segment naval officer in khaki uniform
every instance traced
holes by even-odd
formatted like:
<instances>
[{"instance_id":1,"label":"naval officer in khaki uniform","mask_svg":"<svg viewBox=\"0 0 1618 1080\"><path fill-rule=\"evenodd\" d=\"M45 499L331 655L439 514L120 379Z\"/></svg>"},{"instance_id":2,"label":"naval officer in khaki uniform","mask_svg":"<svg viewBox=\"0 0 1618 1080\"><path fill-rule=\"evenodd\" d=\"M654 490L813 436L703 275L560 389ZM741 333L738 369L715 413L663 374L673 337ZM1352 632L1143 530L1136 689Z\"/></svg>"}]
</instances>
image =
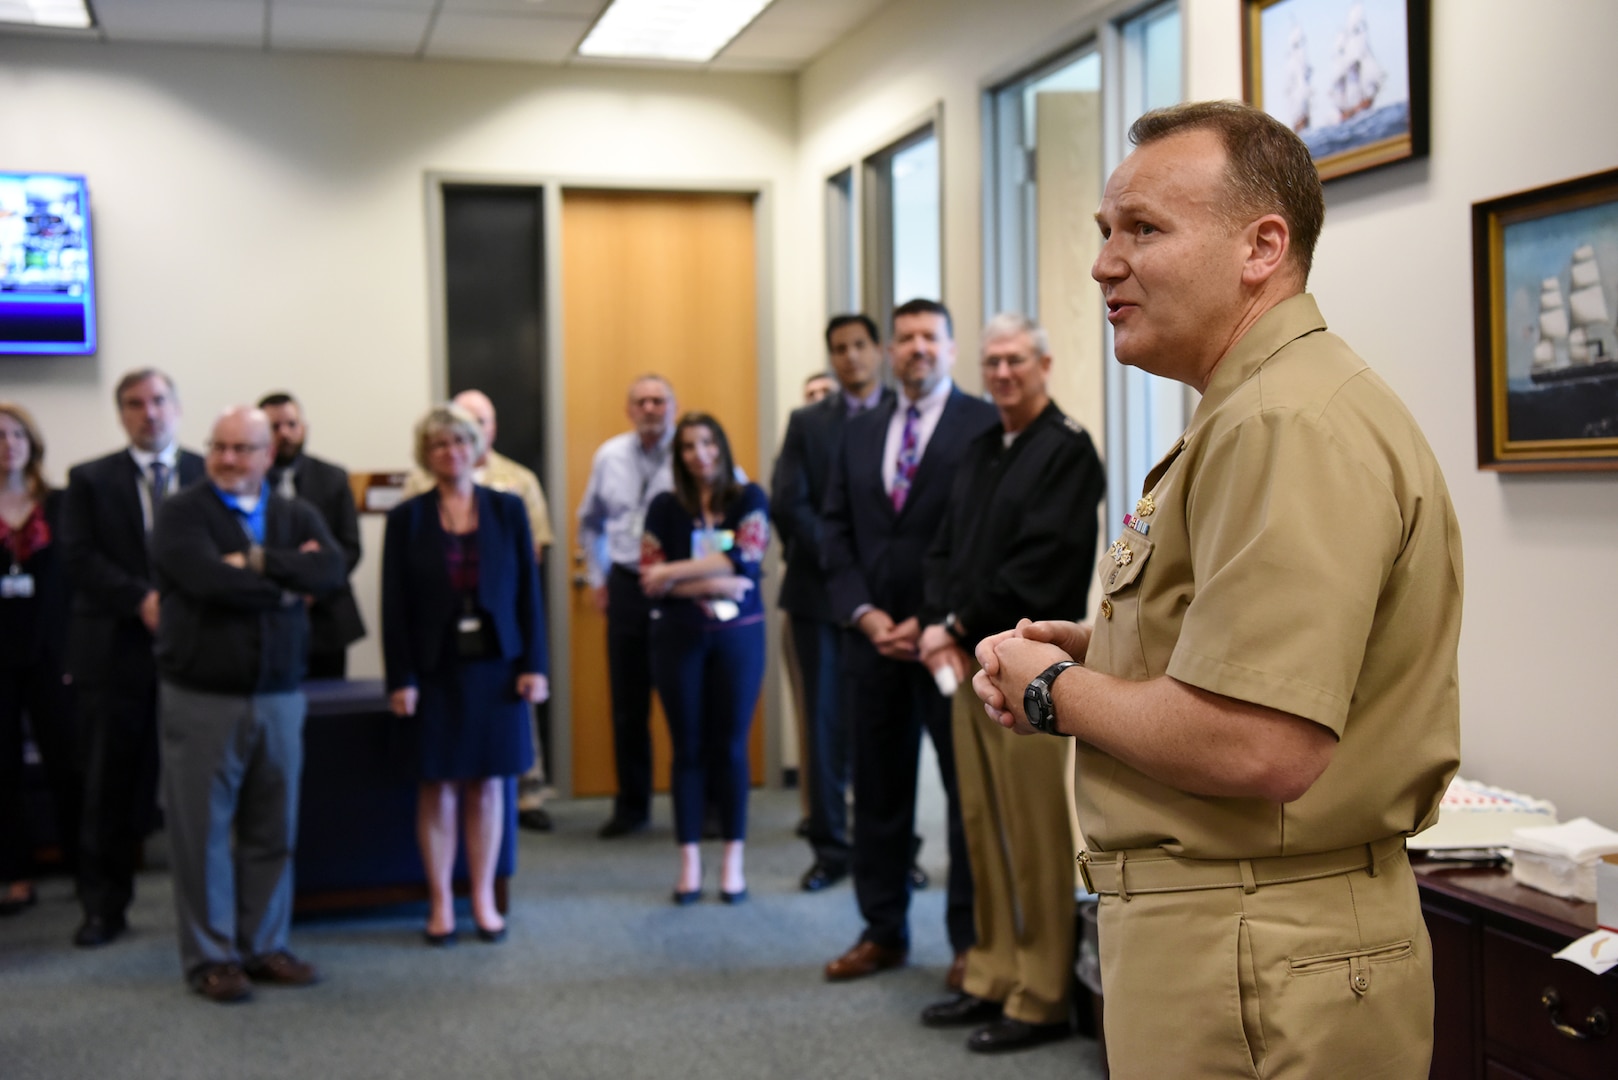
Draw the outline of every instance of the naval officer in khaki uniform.
<instances>
[{"instance_id":1,"label":"naval officer in khaki uniform","mask_svg":"<svg viewBox=\"0 0 1618 1080\"><path fill-rule=\"evenodd\" d=\"M1430 824L1458 760L1457 658L1462 582L1459 529L1440 469L1417 425L1392 392L1326 325L1305 285L1325 206L1308 150L1286 126L1247 106L1227 102L1184 105L1143 115L1130 131L1137 148L1110 178L1097 217L1105 241L1095 266L1121 362L1184 382L1203 393L1187 431L1154 471L1099 567L1103 600L1095 627L1031 622L980 645L977 689L993 717L1015 728L1076 736L1084 872L1098 893L1108 1055L1114 1077L1426 1077L1431 1054L1433 999L1430 948L1403 839Z\"/></svg>"}]
</instances>

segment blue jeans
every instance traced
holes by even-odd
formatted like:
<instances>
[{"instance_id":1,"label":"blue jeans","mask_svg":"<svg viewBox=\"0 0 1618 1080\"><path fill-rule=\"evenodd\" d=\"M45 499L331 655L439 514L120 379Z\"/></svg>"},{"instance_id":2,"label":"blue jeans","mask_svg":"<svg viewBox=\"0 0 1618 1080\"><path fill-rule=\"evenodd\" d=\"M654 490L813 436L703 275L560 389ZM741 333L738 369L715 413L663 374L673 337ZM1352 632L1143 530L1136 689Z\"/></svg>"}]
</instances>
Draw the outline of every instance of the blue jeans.
<instances>
[{"instance_id":1,"label":"blue jeans","mask_svg":"<svg viewBox=\"0 0 1618 1080\"><path fill-rule=\"evenodd\" d=\"M765 631L762 618L743 625L704 629L676 622L653 622L651 637L652 676L669 724L673 752L671 790L677 843L690 844L700 841L706 808L711 803L717 811L723 840L745 839L747 802L750 786L748 738L761 687L765 665Z\"/></svg>"}]
</instances>

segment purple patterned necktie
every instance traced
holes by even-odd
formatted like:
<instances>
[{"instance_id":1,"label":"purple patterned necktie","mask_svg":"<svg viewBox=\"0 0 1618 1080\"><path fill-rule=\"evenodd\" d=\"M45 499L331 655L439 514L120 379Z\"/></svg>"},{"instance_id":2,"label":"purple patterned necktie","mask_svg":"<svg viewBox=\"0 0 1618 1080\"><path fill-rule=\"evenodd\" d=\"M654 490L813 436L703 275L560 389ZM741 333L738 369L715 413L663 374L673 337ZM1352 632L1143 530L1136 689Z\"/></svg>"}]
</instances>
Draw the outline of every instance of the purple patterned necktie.
<instances>
[{"instance_id":1,"label":"purple patterned necktie","mask_svg":"<svg viewBox=\"0 0 1618 1080\"><path fill-rule=\"evenodd\" d=\"M901 512L906 501L913 477L918 465L918 449L920 413L913 404L907 409L891 495L892 503L896 513Z\"/></svg>"}]
</instances>

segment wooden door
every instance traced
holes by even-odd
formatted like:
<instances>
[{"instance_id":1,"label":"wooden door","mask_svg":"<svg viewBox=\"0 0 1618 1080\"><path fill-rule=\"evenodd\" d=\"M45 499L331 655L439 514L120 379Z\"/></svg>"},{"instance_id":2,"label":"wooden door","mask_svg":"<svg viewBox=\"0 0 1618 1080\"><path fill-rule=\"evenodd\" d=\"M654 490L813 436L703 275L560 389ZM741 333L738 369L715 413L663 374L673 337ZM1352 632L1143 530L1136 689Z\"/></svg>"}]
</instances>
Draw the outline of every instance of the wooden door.
<instances>
[{"instance_id":1,"label":"wooden door","mask_svg":"<svg viewBox=\"0 0 1618 1080\"><path fill-rule=\"evenodd\" d=\"M626 391L636 376L657 372L673 384L678 412L698 410L713 414L725 427L738 463L754 479L762 477L758 429L757 309L753 195L605 191L572 189L563 191L561 233L563 343L562 365L566 407L566 506L575 513L584 492L594 451L605 439L627 430ZM615 794L604 617L595 611L587 589L573 586L569 609L573 793L582 796ZM654 788L666 792L670 757L668 734L660 706L653 705ZM750 749L754 784L763 780L762 710L755 718ZM583 569L575 529L569 527L569 553L575 569Z\"/></svg>"}]
</instances>

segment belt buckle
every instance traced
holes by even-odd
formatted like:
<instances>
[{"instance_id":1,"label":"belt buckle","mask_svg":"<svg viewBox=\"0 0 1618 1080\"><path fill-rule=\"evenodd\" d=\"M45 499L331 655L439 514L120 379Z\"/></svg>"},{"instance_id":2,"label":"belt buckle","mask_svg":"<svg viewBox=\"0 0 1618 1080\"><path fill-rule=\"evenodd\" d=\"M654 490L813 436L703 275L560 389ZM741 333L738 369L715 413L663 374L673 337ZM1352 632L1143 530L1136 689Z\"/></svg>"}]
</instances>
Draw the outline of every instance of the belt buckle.
<instances>
[{"instance_id":1,"label":"belt buckle","mask_svg":"<svg viewBox=\"0 0 1618 1080\"><path fill-rule=\"evenodd\" d=\"M1089 873L1090 858L1087 851L1081 851L1077 860L1079 868L1080 878L1087 892L1093 895L1099 895L1098 891L1094 886Z\"/></svg>"}]
</instances>

